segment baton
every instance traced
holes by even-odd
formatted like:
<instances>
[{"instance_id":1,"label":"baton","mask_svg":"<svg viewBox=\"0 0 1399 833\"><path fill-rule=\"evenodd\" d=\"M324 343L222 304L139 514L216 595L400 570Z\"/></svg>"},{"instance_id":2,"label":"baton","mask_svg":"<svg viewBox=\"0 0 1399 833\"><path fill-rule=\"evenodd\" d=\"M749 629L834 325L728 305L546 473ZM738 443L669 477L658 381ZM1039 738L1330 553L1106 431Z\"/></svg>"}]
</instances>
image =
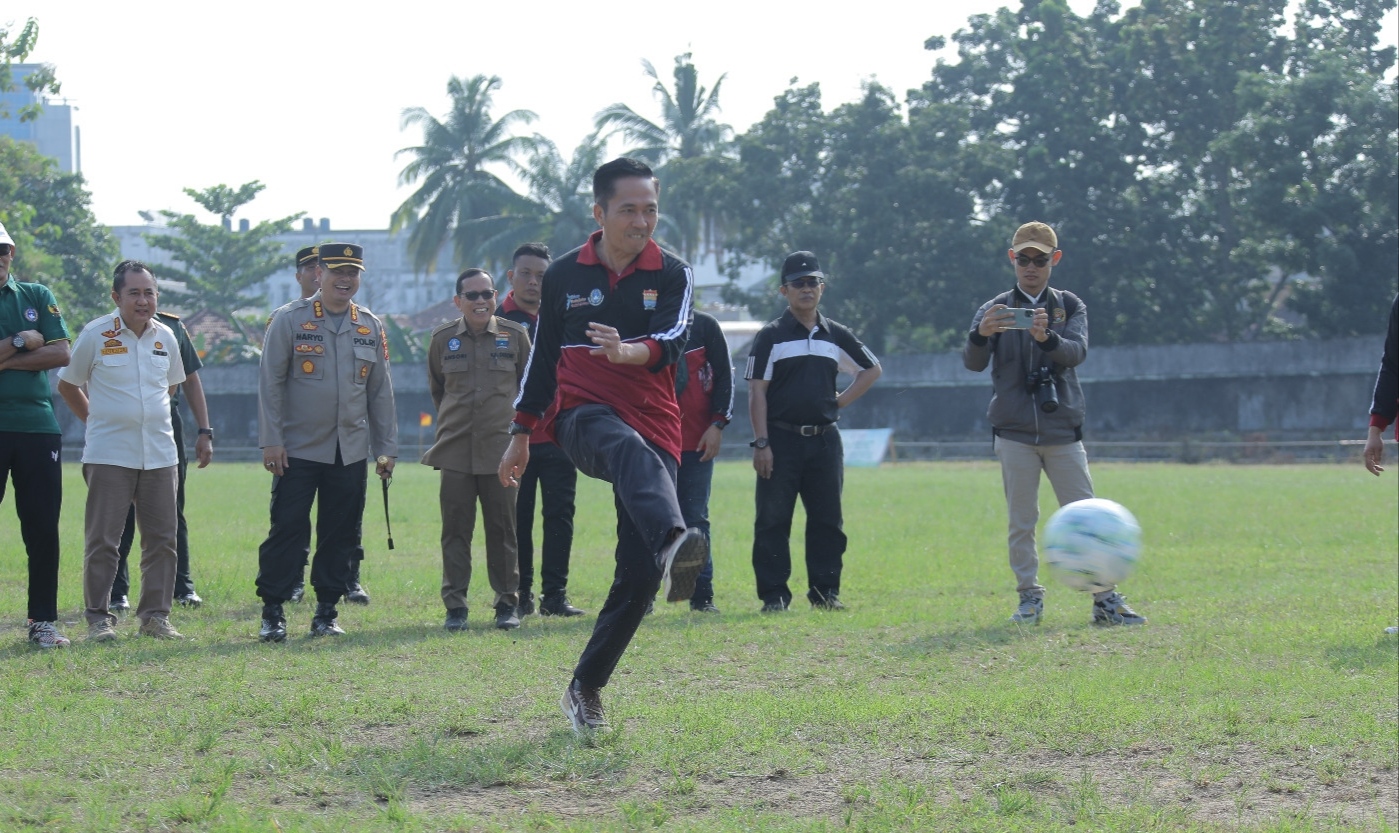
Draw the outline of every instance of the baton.
<instances>
[{"instance_id":1,"label":"baton","mask_svg":"<svg viewBox=\"0 0 1399 833\"><path fill-rule=\"evenodd\" d=\"M387 546L389 550L393 550L394 546L389 517L389 488L391 481L391 477L381 479L385 518L387 534ZM386 465L390 459L385 456L381 456L376 461L381 465Z\"/></svg>"}]
</instances>

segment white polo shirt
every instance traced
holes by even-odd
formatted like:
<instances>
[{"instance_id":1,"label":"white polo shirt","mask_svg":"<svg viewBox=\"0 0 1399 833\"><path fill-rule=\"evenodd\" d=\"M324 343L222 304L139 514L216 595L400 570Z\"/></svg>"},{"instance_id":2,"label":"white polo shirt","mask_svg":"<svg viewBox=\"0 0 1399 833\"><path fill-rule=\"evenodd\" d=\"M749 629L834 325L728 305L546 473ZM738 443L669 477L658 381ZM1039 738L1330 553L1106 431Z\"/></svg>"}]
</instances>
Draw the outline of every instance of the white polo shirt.
<instances>
[{"instance_id":1,"label":"white polo shirt","mask_svg":"<svg viewBox=\"0 0 1399 833\"><path fill-rule=\"evenodd\" d=\"M82 462L146 470L175 466L178 460L170 412L169 388L183 382L186 378L175 335L168 327L153 318L140 338L123 324L118 314L107 314L87 324L74 343L69 364L58 373L60 379L78 387L86 384L89 407Z\"/></svg>"}]
</instances>

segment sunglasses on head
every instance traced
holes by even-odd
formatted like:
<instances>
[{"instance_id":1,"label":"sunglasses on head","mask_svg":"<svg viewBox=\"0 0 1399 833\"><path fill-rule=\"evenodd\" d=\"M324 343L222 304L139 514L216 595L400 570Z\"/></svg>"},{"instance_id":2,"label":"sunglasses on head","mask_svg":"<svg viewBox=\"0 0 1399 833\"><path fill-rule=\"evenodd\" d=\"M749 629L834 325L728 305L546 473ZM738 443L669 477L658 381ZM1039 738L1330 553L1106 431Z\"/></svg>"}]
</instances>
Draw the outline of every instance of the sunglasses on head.
<instances>
[{"instance_id":1,"label":"sunglasses on head","mask_svg":"<svg viewBox=\"0 0 1399 833\"><path fill-rule=\"evenodd\" d=\"M814 277L797 278L787 281L787 286L795 288L815 288L822 284L822 279Z\"/></svg>"},{"instance_id":2,"label":"sunglasses on head","mask_svg":"<svg viewBox=\"0 0 1399 833\"><path fill-rule=\"evenodd\" d=\"M1018 267L1026 267L1032 265L1042 268L1050 264L1051 255L1042 255L1035 257L1021 254L1016 256L1015 261Z\"/></svg>"},{"instance_id":3,"label":"sunglasses on head","mask_svg":"<svg viewBox=\"0 0 1399 833\"><path fill-rule=\"evenodd\" d=\"M494 289L487 290L459 292L460 297L473 301L480 299L490 299L496 296L497 291Z\"/></svg>"},{"instance_id":4,"label":"sunglasses on head","mask_svg":"<svg viewBox=\"0 0 1399 833\"><path fill-rule=\"evenodd\" d=\"M10 255L14 250L14 246L11 244L0 244L0 256Z\"/></svg>"}]
</instances>

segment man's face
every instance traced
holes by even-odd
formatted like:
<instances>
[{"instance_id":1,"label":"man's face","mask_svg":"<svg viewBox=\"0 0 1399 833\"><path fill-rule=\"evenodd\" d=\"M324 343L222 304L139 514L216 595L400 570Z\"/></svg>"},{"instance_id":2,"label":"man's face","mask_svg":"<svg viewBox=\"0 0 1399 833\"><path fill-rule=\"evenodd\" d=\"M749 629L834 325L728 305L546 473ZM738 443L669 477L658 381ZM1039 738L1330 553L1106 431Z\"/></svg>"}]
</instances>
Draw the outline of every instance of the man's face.
<instances>
[{"instance_id":1,"label":"man's face","mask_svg":"<svg viewBox=\"0 0 1399 833\"><path fill-rule=\"evenodd\" d=\"M515 259L512 269L507 272L507 278L517 302L522 301L525 306L537 306L541 301L542 278L549 264L548 260L538 256L525 254Z\"/></svg>"},{"instance_id":2,"label":"man's face","mask_svg":"<svg viewBox=\"0 0 1399 833\"><path fill-rule=\"evenodd\" d=\"M821 279L814 276L808 276L791 280L783 283L780 288L780 292L787 300L794 313L810 313L816 309L824 291L824 283Z\"/></svg>"},{"instance_id":3,"label":"man's face","mask_svg":"<svg viewBox=\"0 0 1399 833\"><path fill-rule=\"evenodd\" d=\"M482 331L488 323L496 308L493 283L487 275L477 274L462 281L459 293L452 300L474 333Z\"/></svg>"},{"instance_id":4,"label":"man's face","mask_svg":"<svg viewBox=\"0 0 1399 833\"><path fill-rule=\"evenodd\" d=\"M295 277L300 289L303 298L312 296L320 287L322 271L319 263L314 262L301 266L296 270Z\"/></svg>"},{"instance_id":5,"label":"man's face","mask_svg":"<svg viewBox=\"0 0 1399 833\"><path fill-rule=\"evenodd\" d=\"M154 278L148 271L126 271L122 290L112 293L112 299L116 304L123 324L134 331L142 332L157 311L158 295Z\"/></svg>"},{"instance_id":6,"label":"man's face","mask_svg":"<svg viewBox=\"0 0 1399 833\"><path fill-rule=\"evenodd\" d=\"M1036 296L1049 284L1051 270L1058 262L1062 254L1062 251L1045 252L1032 247L1022 248L1018 255L1012 250L1009 255L1016 274L1017 284L1024 293L1030 296Z\"/></svg>"},{"instance_id":7,"label":"man's face","mask_svg":"<svg viewBox=\"0 0 1399 833\"><path fill-rule=\"evenodd\" d=\"M640 254L651 237L658 220L658 192L654 178L648 177L627 177L616 182L616 191L606 206L594 205L594 217L603 230L603 242L607 249L620 255L634 257Z\"/></svg>"},{"instance_id":8,"label":"man's face","mask_svg":"<svg viewBox=\"0 0 1399 833\"><path fill-rule=\"evenodd\" d=\"M15 247L11 244L0 244L0 249L4 250L0 255L0 285L3 285L8 279L12 261L15 254Z\"/></svg>"},{"instance_id":9,"label":"man's face","mask_svg":"<svg viewBox=\"0 0 1399 833\"><path fill-rule=\"evenodd\" d=\"M322 298L334 306L339 307L348 305L360 286L362 272L357 266L345 265L322 271L321 291Z\"/></svg>"}]
</instances>

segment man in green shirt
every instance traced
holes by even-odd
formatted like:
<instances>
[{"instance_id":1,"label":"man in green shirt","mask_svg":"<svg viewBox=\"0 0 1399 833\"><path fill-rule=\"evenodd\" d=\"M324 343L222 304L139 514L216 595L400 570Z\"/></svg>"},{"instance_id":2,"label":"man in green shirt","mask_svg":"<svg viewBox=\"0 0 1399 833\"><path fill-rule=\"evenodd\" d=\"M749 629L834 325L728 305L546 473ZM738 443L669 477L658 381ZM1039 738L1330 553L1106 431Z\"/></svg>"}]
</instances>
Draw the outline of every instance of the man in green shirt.
<instances>
[{"instance_id":1,"label":"man in green shirt","mask_svg":"<svg viewBox=\"0 0 1399 833\"><path fill-rule=\"evenodd\" d=\"M8 481L13 481L16 508L28 558L28 639L42 648L66 647L70 641L57 630L57 598L59 567L59 521L62 498L61 433L54 414L47 370L69 364L69 335L51 290L37 283L20 283L9 273L16 254L15 242L0 224L0 501Z\"/></svg>"}]
</instances>

